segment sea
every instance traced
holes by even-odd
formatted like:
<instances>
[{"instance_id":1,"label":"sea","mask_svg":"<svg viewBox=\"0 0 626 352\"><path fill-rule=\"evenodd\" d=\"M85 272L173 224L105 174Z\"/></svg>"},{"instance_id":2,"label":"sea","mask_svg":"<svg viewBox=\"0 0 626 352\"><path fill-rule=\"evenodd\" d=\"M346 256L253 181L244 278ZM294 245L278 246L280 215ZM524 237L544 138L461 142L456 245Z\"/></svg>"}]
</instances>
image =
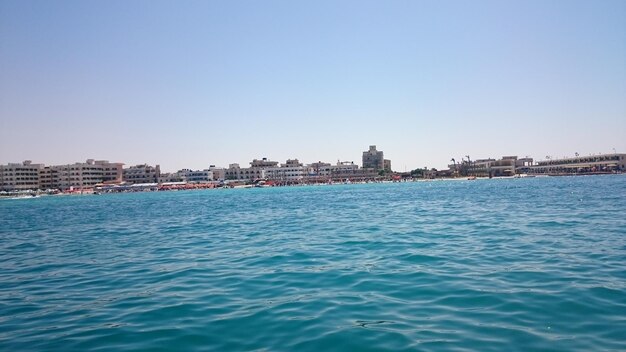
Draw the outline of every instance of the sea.
<instances>
[{"instance_id":1,"label":"sea","mask_svg":"<svg viewBox=\"0 0 626 352\"><path fill-rule=\"evenodd\" d=\"M46 197L0 201L0 351L622 351L626 350L626 175L558 177L230 189Z\"/></svg>"}]
</instances>

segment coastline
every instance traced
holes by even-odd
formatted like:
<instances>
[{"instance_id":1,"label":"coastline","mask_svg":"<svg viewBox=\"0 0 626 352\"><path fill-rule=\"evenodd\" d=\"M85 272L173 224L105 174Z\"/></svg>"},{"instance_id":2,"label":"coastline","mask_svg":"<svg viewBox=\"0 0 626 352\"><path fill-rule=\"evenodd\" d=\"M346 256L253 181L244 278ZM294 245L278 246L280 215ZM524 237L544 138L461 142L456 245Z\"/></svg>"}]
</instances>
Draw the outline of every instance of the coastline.
<instances>
[{"instance_id":1,"label":"coastline","mask_svg":"<svg viewBox=\"0 0 626 352\"><path fill-rule=\"evenodd\" d=\"M395 184L431 182L450 182L502 180L519 179L529 179L536 178L541 179L555 177L574 177L593 176L626 175L626 173L591 173L589 174L569 174L514 176L488 177L453 177L408 179L392 180L360 181L328 182L309 182L282 184L238 184L237 182L225 183L212 182L214 183L179 185L183 187L175 187L152 185L145 187L133 187L134 185L126 185L126 187L119 189L113 187L106 189L97 188L93 189L74 190L67 192L63 192L59 190L25 190L13 192L4 191L0 193L0 200L12 200L33 199L52 196L56 197L61 196L95 196L105 194L140 193L149 192L165 192L188 191L215 190L240 189L271 188L316 186L317 187L327 186L352 185L377 184Z\"/></svg>"}]
</instances>

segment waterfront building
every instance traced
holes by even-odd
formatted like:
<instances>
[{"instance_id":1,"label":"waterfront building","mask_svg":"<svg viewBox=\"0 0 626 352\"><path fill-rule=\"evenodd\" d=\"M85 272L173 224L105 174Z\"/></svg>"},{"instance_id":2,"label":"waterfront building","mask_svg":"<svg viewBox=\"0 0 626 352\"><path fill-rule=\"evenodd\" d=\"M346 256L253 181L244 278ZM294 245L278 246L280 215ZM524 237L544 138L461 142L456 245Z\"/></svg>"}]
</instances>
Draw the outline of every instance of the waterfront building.
<instances>
[{"instance_id":1,"label":"waterfront building","mask_svg":"<svg viewBox=\"0 0 626 352\"><path fill-rule=\"evenodd\" d=\"M472 160L465 160L460 164L450 164L448 172L450 175L461 174L467 176L498 177L507 176L513 176L520 173L522 168L532 165L533 159L528 157L524 158L519 158L516 156L503 156L502 158L497 160L492 158Z\"/></svg>"},{"instance_id":2,"label":"waterfront building","mask_svg":"<svg viewBox=\"0 0 626 352\"><path fill-rule=\"evenodd\" d=\"M265 170L260 168L241 168L239 164L235 163L234 164L230 164L228 169L226 169L225 174L225 180L246 180L251 181L259 179L265 179Z\"/></svg>"},{"instance_id":3,"label":"waterfront building","mask_svg":"<svg viewBox=\"0 0 626 352\"><path fill-rule=\"evenodd\" d=\"M384 170L389 172L393 171L391 169L391 160L388 159L384 159Z\"/></svg>"},{"instance_id":4,"label":"waterfront building","mask_svg":"<svg viewBox=\"0 0 626 352\"><path fill-rule=\"evenodd\" d=\"M489 169L489 175L494 177L509 176L513 176L521 172L520 170L533 164L533 159L528 157L524 158L519 158L516 156L503 156L502 158L491 163Z\"/></svg>"},{"instance_id":5,"label":"waterfront building","mask_svg":"<svg viewBox=\"0 0 626 352\"><path fill-rule=\"evenodd\" d=\"M0 191L36 190L40 188L39 181L39 174L44 165L40 164L34 164L29 160L22 163L10 163L6 165L0 165Z\"/></svg>"},{"instance_id":6,"label":"waterfront building","mask_svg":"<svg viewBox=\"0 0 626 352\"><path fill-rule=\"evenodd\" d=\"M280 181L285 182L299 182L303 180L307 173L308 168L304 166L300 163L298 159L289 159L279 167L270 167L265 169L265 175L268 180Z\"/></svg>"},{"instance_id":7,"label":"waterfront building","mask_svg":"<svg viewBox=\"0 0 626 352\"><path fill-rule=\"evenodd\" d=\"M254 159L251 163L250 161L251 168L259 169L263 169L272 167L276 167L279 163L275 161L271 161L266 158L261 158L263 159Z\"/></svg>"},{"instance_id":8,"label":"waterfront building","mask_svg":"<svg viewBox=\"0 0 626 352\"><path fill-rule=\"evenodd\" d=\"M122 182L123 168L123 163L111 163L106 160L97 160L89 159L85 161L87 162L62 165L54 165L49 167L45 167L40 174L42 176L41 180L42 188L56 188L61 190L91 188L102 183L113 184Z\"/></svg>"},{"instance_id":9,"label":"waterfront building","mask_svg":"<svg viewBox=\"0 0 626 352\"><path fill-rule=\"evenodd\" d=\"M377 171L371 168L365 169L366 168L361 169L352 161L345 161L343 162L339 161L334 165L333 165L319 161L308 165L306 169L306 176L303 178L308 182L326 182L329 180L335 181L358 180L372 179L378 176Z\"/></svg>"},{"instance_id":10,"label":"waterfront building","mask_svg":"<svg viewBox=\"0 0 626 352\"><path fill-rule=\"evenodd\" d=\"M184 182L183 178L177 173L160 173L159 177L158 178L158 183L160 184L164 184L179 183Z\"/></svg>"},{"instance_id":11,"label":"waterfront building","mask_svg":"<svg viewBox=\"0 0 626 352\"><path fill-rule=\"evenodd\" d=\"M626 172L626 154L615 153L613 154L605 154L585 156L577 156L572 158L552 159L537 162L535 165L525 167L522 169L524 173L535 174L561 175L580 174L605 173L622 172Z\"/></svg>"},{"instance_id":12,"label":"waterfront building","mask_svg":"<svg viewBox=\"0 0 626 352\"><path fill-rule=\"evenodd\" d=\"M214 180L212 171L207 169L203 170L196 170L184 169L177 172L178 176L185 182L192 183L206 183L210 182Z\"/></svg>"},{"instance_id":13,"label":"waterfront building","mask_svg":"<svg viewBox=\"0 0 626 352\"><path fill-rule=\"evenodd\" d=\"M72 188L90 188L100 183L119 183L122 179L122 163L110 163L105 160L94 161L92 158L83 163L78 163L63 165L44 166L43 164L33 164L29 161L19 164L10 164L6 166L0 166L0 173L2 188L3 190L50 189L57 189L66 190Z\"/></svg>"},{"instance_id":14,"label":"waterfront building","mask_svg":"<svg viewBox=\"0 0 626 352\"><path fill-rule=\"evenodd\" d=\"M55 183L58 178L57 174L57 170L54 169L50 166L45 166L40 169L39 174L39 188L44 190L49 189L53 189L58 188Z\"/></svg>"},{"instance_id":15,"label":"waterfront building","mask_svg":"<svg viewBox=\"0 0 626 352\"><path fill-rule=\"evenodd\" d=\"M359 168L358 165L354 165L354 167L345 167L349 165L335 165L335 167L331 168L331 179L334 181L346 181L344 180L359 181L370 180L378 177L378 173L376 170L369 168Z\"/></svg>"},{"instance_id":16,"label":"waterfront building","mask_svg":"<svg viewBox=\"0 0 626 352\"><path fill-rule=\"evenodd\" d=\"M485 177L489 176L490 169L492 165L497 160L490 158L485 159L469 160L462 165L466 168L466 174L474 176L481 176Z\"/></svg>"},{"instance_id":17,"label":"waterfront building","mask_svg":"<svg viewBox=\"0 0 626 352\"><path fill-rule=\"evenodd\" d=\"M239 164L235 163L229 165L229 168L225 170L225 180L243 180L252 181L266 178L266 170L268 169L275 168L279 163L275 161L269 161L266 157L261 159L255 159L250 163L251 167L247 168L241 168Z\"/></svg>"},{"instance_id":18,"label":"waterfront building","mask_svg":"<svg viewBox=\"0 0 626 352\"><path fill-rule=\"evenodd\" d=\"M229 165L225 172L225 179L228 180L238 180L240 176L241 172L241 168L239 164L237 163L231 163L233 164L229 164Z\"/></svg>"},{"instance_id":19,"label":"waterfront building","mask_svg":"<svg viewBox=\"0 0 626 352\"><path fill-rule=\"evenodd\" d=\"M329 163L325 163L321 162L313 163L308 165L308 174L311 176L318 176L322 177L331 178L336 175L342 175L355 173L360 167L351 161L346 161L342 162L338 160L336 165L332 165Z\"/></svg>"},{"instance_id":20,"label":"waterfront building","mask_svg":"<svg viewBox=\"0 0 626 352\"><path fill-rule=\"evenodd\" d=\"M216 181L224 181L226 177L225 178L225 174L226 170L225 169L221 167L217 167L214 165L210 165L209 168L210 172L211 170L213 174L213 180Z\"/></svg>"},{"instance_id":21,"label":"waterfront building","mask_svg":"<svg viewBox=\"0 0 626 352\"><path fill-rule=\"evenodd\" d=\"M383 170L385 167L385 162L384 155L383 151L378 151L375 145L370 145L368 151L364 151L362 157L362 168L370 168L376 170ZM389 164L390 167L390 161Z\"/></svg>"},{"instance_id":22,"label":"waterfront building","mask_svg":"<svg viewBox=\"0 0 626 352\"><path fill-rule=\"evenodd\" d=\"M98 160L94 163L102 166L102 182L105 183L115 183L115 184L123 182L123 163L111 163L106 160Z\"/></svg>"},{"instance_id":23,"label":"waterfront building","mask_svg":"<svg viewBox=\"0 0 626 352\"><path fill-rule=\"evenodd\" d=\"M160 165L153 166L155 167L145 164L140 164L142 165L137 165L126 168L123 169L123 181L125 182L137 184L146 183L158 183L160 174Z\"/></svg>"},{"instance_id":24,"label":"waterfront building","mask_svg":"<svg viewBox=\"0 0 626 352\"><path fill-rule=\"evenodd\" d=\"M319 161L318 162L312 163L308 165L307 166L307 176L315 177L316 176L322 177L322 176L326 177L330 175L330 169L331 165L332 164Z\"/></svg>"}]
</instances>

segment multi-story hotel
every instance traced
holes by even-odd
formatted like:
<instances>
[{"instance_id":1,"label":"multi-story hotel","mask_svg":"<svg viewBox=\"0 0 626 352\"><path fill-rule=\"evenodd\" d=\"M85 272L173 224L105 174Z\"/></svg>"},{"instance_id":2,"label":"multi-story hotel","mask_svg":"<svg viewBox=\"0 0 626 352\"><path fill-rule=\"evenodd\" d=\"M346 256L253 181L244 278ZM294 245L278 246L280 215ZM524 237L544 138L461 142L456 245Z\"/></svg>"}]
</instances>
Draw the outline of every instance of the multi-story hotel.
<instances>
[{"instance_id":1,"label":"multi-story hotel","mask_svg":"<svg viewBox=\"0 0 626 352\"><path fill-rule=\"evenodd\" d=\"M265 169L265 174L266 178L270 180L290 182L295 182L300 181L306 176L307 172L307 168L301 163L296 159L289 159L283 164L279 167L270 167Z\"/></svg>"},{"instance_id":2,"label":"multi-story hotel","mask_svg":"<svg viewBox=\"0 0 626 352\"><path fill-rule=\"evenodd\" d=\"M137 184L148 183L158 183L160 175L160 165L153 166L145 164L140 164L142 165L137 165L126 168L123 169L123 181L129 183Z\"/></svg>"},{"instance_id":3,"label":"multi-story hotel","mask_svg":"<svg viewBox=\"0 0 626 352\"><path fill-rule=\"evenodd\" d=\"M63 165L55 165L44 168L42 175L42 188L57 188L61 190L91 188L102 183L118 183L122 182L122 173L123 163L111 163L106 160L98 160L88 159L86 162Z\"/></svg>"},{"instance_id":4,"label":"multi-story hotel","mask_svg":"<svg viewBox=\"0 0 626 352\"><path fill-rule=\"evenodd\" d=\"M19 164L9 164L5 166L0 166L0 175L3 190L20 190L55 189L66 190L72 188L80 189L83 188L90 188L101 183L118 183L122 181L122 163L110 163L105 160L94 161L92 158L83 163L78 163L63 165L45 166L42 164L33 164L29 161Z\"/></svg>"},{"instance_id":5,"label":"multi-story hotel","mask_svg":"<svg viewBox=\"0 0 626 352\"><path fill-rule=\"evenodd\" d=\"M34 164L29 160L22 163L10 163L7 165L0 165L0 190L5 191L33 190L39 188L39 177L40 171L44 166L41 164Z\"/></svg>"},{"instance_id":6,"label":"multi-story hotel","mask_svg":"<svg viewBox=\"0 0 626 352\"><path fill-rule=\"evenodd\" d=\"M235 163L229 165L229 168L225 170L225 180L249 180L266 179L266 170L277 167L278 162L274 161L270 161L266 158L261 159L255 159L250 163L251 167L249 168L241 168L239 164Z\"/></svg>"},{"instance_id":7,"label":"multi-story hotel","mask_svg":"<svg viewBox=\"0 0 626 352\"><path fill-rule=\"evenodd\" d=\"M376 170L372 168L367 168L359 169L359 166L350 161L343 162L339 161L334 166L329 163L319 162L313 163L308 165L308 175L305 179L312 182L325 182L329 180L338 181L342 181L348 179L357 180L370 178L374 178L379 175Z\"/></svg>"}]
</instances>

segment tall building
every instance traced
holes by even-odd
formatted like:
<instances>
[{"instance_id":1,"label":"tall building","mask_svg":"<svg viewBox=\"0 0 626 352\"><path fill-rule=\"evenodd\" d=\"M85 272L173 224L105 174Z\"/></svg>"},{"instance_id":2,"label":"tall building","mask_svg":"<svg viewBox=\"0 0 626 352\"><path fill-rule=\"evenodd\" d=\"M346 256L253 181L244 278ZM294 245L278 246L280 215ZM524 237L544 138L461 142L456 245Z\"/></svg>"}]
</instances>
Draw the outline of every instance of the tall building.
<instances>
[{"instance_id":1,"label":"tall building","mask_svg":"<svg viewBox=\"0 0 626 352\"><path fill-rule=\"evenodd\" d=\"M363 151L362 162L362 168L369 168L377 170L381 170L385 169L385 162L384 155L383 151L378 151L375 145L370 145L368 151ZM390 167L390 161L389 164Z\"/></svg>"}]
</instances>

